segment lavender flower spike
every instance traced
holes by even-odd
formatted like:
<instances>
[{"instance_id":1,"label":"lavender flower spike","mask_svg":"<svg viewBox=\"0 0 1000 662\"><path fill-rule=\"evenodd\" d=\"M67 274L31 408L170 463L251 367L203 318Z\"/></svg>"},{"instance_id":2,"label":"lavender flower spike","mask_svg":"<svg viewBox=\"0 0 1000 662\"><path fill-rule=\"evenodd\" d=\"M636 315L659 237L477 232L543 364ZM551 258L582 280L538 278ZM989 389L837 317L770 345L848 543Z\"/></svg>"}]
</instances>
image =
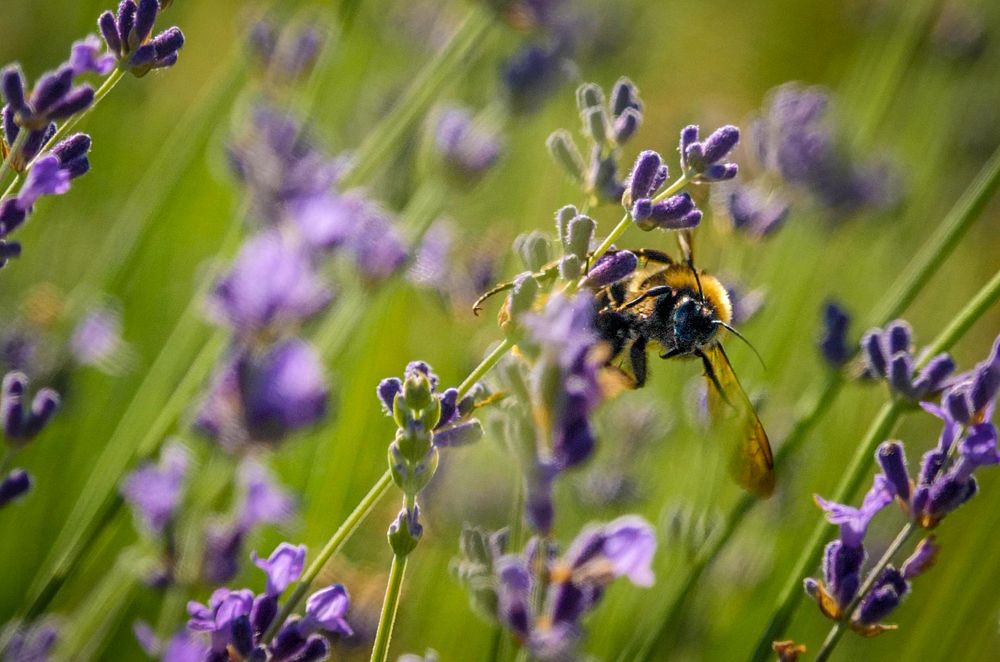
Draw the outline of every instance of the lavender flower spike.
<instances>
[{"instance_id":1,"label":"lavender flower spike","mask_svg":"<svg viewBox=\"0 0 1000 662\"><path fill-rule=\"evenodd\" d=\"M111 54L115 56L120 66L127 69L137 77L141 77L154 69L169 67L177 62L179 51L184 43L183 33L176 27L172 27L151 38L152 30L159 13L169 3L156 0L122 0L117 15L108 10L99 17L98 26Z\"/></svg>"},{"instance_id":2,"label":"lavender flower spike","mask_svg":"<svg viewBox=\"0 0 1000 662\"><path fill-rule=\"evenodd\" d=\"M26 494L30 491L32 484L32 480L29 474L23 469L15 469L6 476L0 479L0 508L18 499Z\"/></svg>"},{"instance_id":3,"label":"lavender flower spike","mask_svg":"<svg viewBox=\"0 0 1000 662\"><path fill-rule=\"evenodd\" d=\"M685 128L681 133L680 148L682 169L687 176L696 181L721 181L734 178L739 170L735 163L722 163L740 140L740 133L737 127L730 125L725 126L715 131L704 142L699 142L699 128L693 125Z\"/></svg>"},{"instance_id":4,"label":"lavender flower spike","mask_svg":"<svg viewBox=\"0 0 1000 662\"><path fill-rule=\"evenodd\" d=\"M267 578L266 593L270 596L278 596L293 582L298 580L303 570L306 551L306 547L302 545L294 546L283 541L267 559L260 559L254 551L251 557L256 566L265 571Z\"/></svg>"},{"instance_id":5,"label":"lavender flower spike","mask_svg":"<svg viewBox=\"0 0 1000 662\"><path fill-rule=\"evenodd\" d=\"M36 437L51 420L59 406L60 401L57 392L47 388L40 389L32 400L30 409L25 407L25 400L28 384L26 376L18 371L5 374L0 391L0 419L7 442L16 446L22 446Z\"/></svg>"}]
</instances>

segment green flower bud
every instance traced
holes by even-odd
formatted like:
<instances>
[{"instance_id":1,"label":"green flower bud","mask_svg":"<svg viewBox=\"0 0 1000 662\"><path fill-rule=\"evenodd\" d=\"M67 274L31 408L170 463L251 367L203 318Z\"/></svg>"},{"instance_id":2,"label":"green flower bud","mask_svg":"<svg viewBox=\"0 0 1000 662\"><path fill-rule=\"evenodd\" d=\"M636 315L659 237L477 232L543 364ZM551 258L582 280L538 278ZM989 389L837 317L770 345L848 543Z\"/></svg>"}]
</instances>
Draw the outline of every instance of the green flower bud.
<instances>
[{"instance_id":1,"label":"green flower bud","mask_svg":"<svg viewBox=\"0 0 1000 662\"><path fill-rule=\"evenodd\" d=\"M569 133L565 130L561 129L551 134L546 143L552 157L569 178L580 185L584 184L586 168L582 157Z\"/></svg>"}]
</instances>

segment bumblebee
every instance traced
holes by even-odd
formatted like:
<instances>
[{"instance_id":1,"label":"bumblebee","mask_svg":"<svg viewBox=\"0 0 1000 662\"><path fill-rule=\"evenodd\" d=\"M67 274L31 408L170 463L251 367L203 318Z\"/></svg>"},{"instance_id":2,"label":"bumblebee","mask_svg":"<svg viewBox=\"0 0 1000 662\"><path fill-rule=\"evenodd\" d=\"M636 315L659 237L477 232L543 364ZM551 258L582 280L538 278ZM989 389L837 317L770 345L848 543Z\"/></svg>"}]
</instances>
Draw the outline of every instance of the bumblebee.
<instances>
[{"instance_id":1,"label":"bumblebee","mask_svg":"<svg viewBox=\"0 0 1000 662\"><path fill-rule=\"evenodd\" d=\"M726 288L716 277L694 268L689 236L679 236L685 262L677 262L666 253L653 249L633 250L643 266L629 278L594 291L596 330L608 347L607 369L617 376L609 381L630 388L643 387L648 375L648 351L658 347L661 358L697 358L701 360L708 383L708 404L710 415L717 424L733 428L725 435L733 441L730 467L736 481L742 487L762 497L768 497L774 489L773 457L768 438L751 402L740 384L720 341L726 331L743 338L731 325L732 308ZM473 310L477 315L484 301L495 294L512 289L515 283L507 282L488 290L476 303ZM558 263L552 263L533 275L541 281L555 280ZM627 362L632 374L618 366ZM507 318L506 311L501 310L501 323Z\"/></svg>"},{"instance_id":2,"label":"bumblebee","mask_svg":"<svg viewBox=\"0 0 1000 662\"><path fill-rule=\"evenodd\" d=\"M773 457L767 435L736 375L720 341L723 334L729 332L742 338L731 325L732 308L726 288L713 276L695 268L689 256L685 264L676 262L667 254L656 250L643 249L634 252L647 264L627 281L614 284L596 293L596 325L599 335L610 347L610 366L620 362L626 356L631 369L631 385L637 389L646 383L648 352L654 348L661 349L660 358L697 358L701 360L708 383L708 406L713 419L722 424L736 426L729 436L736 442L732 458L731 469L737 482L744 488L761 496L769 496L774 489Z\"/></svg>"}]
</instances>

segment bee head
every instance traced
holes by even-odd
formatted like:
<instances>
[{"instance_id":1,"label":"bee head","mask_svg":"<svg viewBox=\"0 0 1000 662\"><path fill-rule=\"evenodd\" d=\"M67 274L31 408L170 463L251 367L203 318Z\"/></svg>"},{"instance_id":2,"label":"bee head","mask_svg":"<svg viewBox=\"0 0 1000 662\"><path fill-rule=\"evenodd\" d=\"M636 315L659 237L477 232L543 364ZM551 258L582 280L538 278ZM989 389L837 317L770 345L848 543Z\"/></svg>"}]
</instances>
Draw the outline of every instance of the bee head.
<instances>
[{"instance_id":1,"label":"bee head","mask_svg":"<svg viewBox=\"0 0 1000 662\"><path fill-rule=\"evenodd\" d=\"M715 312L706 302L693 298L686 298L675 307L672 318L674 335L679 347L697 347L710 341L718 331Z\"/></svg>"}]
</instances>

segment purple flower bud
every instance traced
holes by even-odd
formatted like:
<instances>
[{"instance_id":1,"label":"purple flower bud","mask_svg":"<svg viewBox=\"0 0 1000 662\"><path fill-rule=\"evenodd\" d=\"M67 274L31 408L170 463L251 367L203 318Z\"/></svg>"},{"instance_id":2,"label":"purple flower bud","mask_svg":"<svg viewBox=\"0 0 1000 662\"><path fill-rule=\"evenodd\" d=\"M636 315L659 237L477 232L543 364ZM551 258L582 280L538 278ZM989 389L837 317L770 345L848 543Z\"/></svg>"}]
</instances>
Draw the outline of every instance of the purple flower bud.
<instances>
[{"instance_id":1,"label":"purple flower bud","mask_svg":"<svg viewBox=\"0 0 1000 662\"><path fill-rule=\"evenodd\" d=\"M876 581L874 588L862 599L859 609L858 620L864 624L874 624L879 622L891 613L899 604L909 589L909 585L900 572L891 566L887 566Z\"/></svg>"},{"instance_id":2,"label":"purple flower bud","mask_svg":"<svg viewBox=\"0 0 1000 662\"><path fill-rule=\"evenodd\" d=\"M627 108L622 114L614 119L612 127L614 140L618 145L622 145L632 138L638 130L642 121L642 116L639 110L631 108Z\"/></svg>"},{"instance_id":3,"label":"purple flower bud","mask_svg":"<svg viewBox=\"0 0 1000 662\"><path fill-rule=\"evenodd\" d=\"M250 612L250 621L254 640L258 642L271 624L278 613L278 603L277 596L265 593L256 597Z\"/></svg>"},{"instance_id":4,"label":"purple flower bud","mask_svg":"<svg viewBox=\"0 0 1000 662\"><path fill-rule=\"evenodd\" d=\"M690 125L681 130L680 136L680 141L679 148L682 170L686 171L689 166L687 158L689 149L697 143L699 136L699 127L696 125Z\"/></svg>"},{"instance_id":5,"label":"purple flower bud","mask_svg":"<svg viewBox=\"0 0 1000 662\"><path fill-rule=\"evenodd\" d=\"M117 30L120 43L127 48L130 43L130 38L135 22L135 17L137 8L134 0L122 0L118 7L117 22Z\"/></svg>"},{"instance_id":6,"label":"purple flower bud","mask_svg":"<svg viewBox=\"0 0 1000 662\"><path fill-rule=\"evenodd\" d=\"M176 54L183 47L185 39L181 30L176 27L171 27L158 35L150 42L154 48L158 67L169 66L165 61Z\"/></svg>"},{"instance_id":7,"label":"purple flower bud","mask_svg":"<svg viewBox=\"0 0 1000 662\"><path fill-rule=\"evenodd\" d=\"M725 163L723 164L714 164L707 167L700 175L704 180L716 182L725 181L735 178L739 170L737 164L731 163Z\"/></svg>"},{"instance_id":8,"label":"purple flower bud","mask_svg":"<svg viewBox=\"0 0 1000 662\"><path fill-rule=\"evenodd\" d=\"M55 120L61 120L66 119L83 111L90 107L94 101L95 93L93 89L88 85L84 85L73 89L69 92L57 103L52 106L47 114L48 119Z\"/></svg>"},{"instance_id":9,"label":"purple flower bud","mask_svg":"<svg viewBox=\"0 0 1000 662\"><path fill-rule=\"evenodd\" d=\"M232 620L230 627L230 632L231 642L229 649L239 654L242 659L248 656L254 647L252 633L252 628L249 616L244 614L239 616Z\"/></svg>"},{"instance_id":10,"label":"purple flower bud","mask_svg":"<svg viewBox=\"0 0 1000 662\"><path fill-rule=\"evenodd\" d=\"M951 357L945 352L931 359L913 382L913 387L918 397L922 398L940 391L945 385L946 379L954 372L955 364Z\"/></svg>"},{"instance_id":11,"label":"purple flower bud","mask_svg":"<svg viewBox=\"0 0 1000 662\"><path fill-rule=\"evenodd\" d=\"M87 155L91 147L92 142L89 135L82 133L76 133L61 141L51 150L51 154L55 155L62 167L74 160Z\"/></svg>"},{"instance_id":12,"label":"purple flower bud","mask_svg":"<svg viewBox=\"0 0 1000 662\"><path fill-rule=\"evenodd\" d=\"M903 564L901 569L901 573L904 579L911 580L925 572L935 563L939 548L933 535L923 539L917 546L913 553L906 560Z\"/></svg>"},{"instance_id":13,"label":"purple flower bud","mask_svg":"<svg viewBox=\"0 0 1000 662\"><path fill-rule=\"evenodd\" d=\"M271 652L276 660L281 660L291 659L305 648L307 639L305 635L302 621L297 618L291 618L284 624L275 636L271 645Z\"/></svg>"},{"instance_id":14,"label":"purple flower bud","mask_svg":"<svg viewBox=\"0 0 1000 662\"><path fill-rule=\"evenodd\" d=\"M15 64L5 68L0 75L0 88L2 88L3 97L14 113L27 111L27 106L25 96L25 83L23 74L19 65Z\"/></svg>"},{"instance_id":15,"label":"purple flower bud","mask_svg":"<svg viewBox=\"0 0 1000 662\"><path fill-rule=\"evenodd\" d=\"M102 36L110 52L117 55L122 55L122 43L118 34L117 24L115 16L111 11L105 11L99 17L98 22L98 26Z\"/></svg>"},{"instance_id":16,"label":"purple flower bud","mask_svg":"<svg viewBox=\"0 0 1000 662\"><path fill-rule=\"evenodd\" d=\"M860 576L860 571L865 558L865 551L860 545L856 546L845 545L842 540L834 540L827 545L824 551L823 570L824 580L829 590L839 606L846 607L856 595L861 583Z\"/></svg>"},{"instance_id":17,"label":"purple flower bud","mask_svg":"<svg viewBox=\"0 0 1000 662\"><path fill-rule=\"evenodd\" d=\"M647 224L640 224L639 221L644 221L652 215L653 203L650 198L641 198L634 203L630 212L632 219L638 223L643 229L647 229ZM655 227L655 224L649 223L648 229Z\"/></svg>"},{"instance_id":18,"label":"purple flower bud","mask_svg":"<svg viewBox=\"0 0 1000 662\"><path fill-rule=\"evenodd\" d=\"M153 26L159 11L159 4L157 0L139 0L135 16L133 29L129 35L128 43L131 50L133 50L146 41L152 31Z\"/></svg>"},{"instance_id":19,"label":"purple flower bud","mask_svg":"<svg viewBox=\"0 0 1000 662\"><path fill-rule=\"evenodd\" d=\"M734 186L725 199L726 207L734 228L752 238L761 239L768 237L782 227L789 214L789 205L783 200L769 194L757 187Z\"/></svg>"},{"instance_id":20,"label":"purple flower bud","mask_svg":"<svg viewBox=\"0 0 1000 662\"><path fill-rule=\"evenodd\" d=\"M147 71L156 59L156 49L154 43L146 43L134 51L128 61L128 66L134 73Z\"/></svg>"},{"instance_id":21,"label":"purple flower bud","mask_svg":"<svg viewBox=\"0 0 1000 662\"><path fill-rule=\"evenodd\" d=\"M956 421L967 424L971 421L972 413L971 407L965 391L961 389L951 389L942 396L942 402L949 416Z\"/></svg>"},{"instance_id":22,"label":"purple flower bud","mask_svg":"<svg viewBox=\"0 0 1000 662\"><path fill-rule=\"evenodd\" d=\"M971 404L974 412L981 412L995 399L1000 391L1000 335L993 344L989 357L977 366L970 391Z\"/></svg>"},{"instance_id":23,"label":"purple flower bud","mask_svg":"<svg viewBox=\"0 0 1000 662\"><path fill-rule=\"evenodd\" d=\"M912 357L908 354L899 353L893 356L889 364L888 377L890 388L897 393L911 399L915 398L917 394L912 383L913 363Z\"/></svg>"},{"instance_id":24,"label":"purple flower bud","mask_svg":"<svg viewBox=\"0 0 1000 662\"><path fill-rule=\"evenodd\" d=\"M63 66L59 70L45 74L38 81L31 95L31 106L36 116L44 116L52 107L61 102L71 89L74 75L72 68L68 66Z\"/></svg>"},{"instance_id":25,"label":"purple flower bud","mask_svg":"<svg viewBox=\"0 0 1000 662\"><path fill-rule=\"evenodd\" d=\"M26 212L20 208L16 198L9 198L0 202L0 237L6 236L12 232L23 223L27 216Z\"/></svg>"},{"instance_id":26,"label":"purple flower bud","mask_svg":"<svg viewBox=\"0 0 1000 662\"><path fill-rule=\"evenodd\" d=\"M256 566L265 571L267 576L266 593L270 596L279 596L289 584L298 580L303 570L306 551L305 545L294 546L286 542L282 542L267 559L260 559L254 551L251 557Z\"/></svg>"},{"instance_id":27,"label":"purple flower bud","mask_svg":"<svg viewBox=\"0 0 1000 662\"><path fill-rule=\"evenodd\" d=\"M906 461L903 446L897 441L881 443L876 453L876 459L881 467L884 475L892 486L896 496L905 502L909 502L911 488L910 481L906 466Z\"/></svg>"},{"instance_id":28,"label":"purple flower bud","mask_svg":"<svg viewBox=\"0 0 1000 662\"><path fill-rule=\"evenodd\" d=\"M24 469L15 469L0 481L0 507L3 507L15 500L25 495L31 489L32 483L30 475Z\"/></svg>"},{"instance_id":29,"label":"purple flower bud","mask_svg":"<svg viewBox=\"0 0 1000 662\"><path fill-rule=\"evenodd\" d=\"M588 272L586 278L587 287L601 288L621 280L631 275L638 266L638 258L630 251L623 250L605 253Z\"/></svg>"},{"instance_id":30,"label":"purple flower bud","mask_svg":"<svg viewBox=\"0 0 1000 662\"><path fill-rule=\"evenodd\" d=\"M829 301L824 305L823 326L823 333L819 345L824 359L832 366L836 368L843 366L849 359L851 355L847 342L847 333L851 318L844 308L834 301Z\"/></svg>"},{"instance_id":31,"label":"purple flower bud","mask_svg":"<svg viewBox=\"0 0 1000 662\"><path fill-rule=\"evenodd\" d=\"M909 324L903 320L895 320L888 325L883 335L883 343L885 352L890 358L900 353L909 353L912 349L912 330Z\"/></svg>"},{"instance_id":32,"label":"purple flower bud","mask_svg":"<svg viewBox=\"0 0 1000 662\"><path fill-rule=\"evenodd\" d=\"M866 333L862 338L861 345L865 362L870 372L877 377L882 377L886 375L888 367L887 360L882 348L881 339L881 330L876 329Z\"/></svg>"},{"instance_id":33,"label":"purple flower bud","mask_svg":"<svg viewBox=\"0 0 1000 662\"><path fill-rule=\"evenodd\" d=\"M32 401L30 411L25 408L24 401L27 385L27 379L22 373L12 372L5 375L0 393L0 418L8 443L20 446L35 438L51 420L58 408L60 400L56 392L47 388L39 389Z\"/></svg>"},{"instance_id":34,"label":"purple flower bud","mask_svg":"<svg viewBox=\"0 0 1000 662\"><path fill-rule=\"evenodd\" d=\"M402 381L398 378L393 377L381 380L377 388L377 394L382 404L384 413L391 416L393 411L393 404L396 396L402 392Z\"/></svg>"},{"instance_id":35,"label":"purple flower bud","mask_svg":"<svg viewBox=\"0 0 1000 662\"><path fill-rule=\"evenodd\" d=\"M636 201L643 198L650 198L654 192L653 183L657 178L657 174L662 164L662 160L658 152L648 150L640 153L629 177L629 201Z\"/></svg>"},{"instance_id":36,"label":"purple flower bud","mask_svg":"<svg viewBox=\"0 0 1000 662\"><path fill-rule=\"evenodd\" d=\"M209 526L205 532L205 543L202 558L201 576L209 584L223 584L234 578L239 572L239 560L242 556L242 548L244 537L244 533L240 528L217 524Z\"/></svg>"},{"instance_id":37,"label":"purple flower bud","mask_svg":"<svg viewBox=\"0 0 1000 662\"><path fill-rule=\"evenodd\" d=\"M345 618L348 611L350 603L349 595L345 587L339 583L315 592L308 599L306 605L306 615L302 625L308 627L317 628L330 633L336 633L349 636L354 633Z\"/></svg>"},{"instance_id":38,"label":"purple flower bud","mask_svg":"<svg viewBox=\"0 0 1000 662\"><path fill-rule=\"evenodd\" d=\"M709 136L703 143L703 157L707 164L713 164L723 159L729 154L739 141L740 133L737 127L731 125L727 125L718 129Z\"/></svg>"},{"instance_id":39,"label":"purple flower bud","mask_svg":"<svg viewBox=\"0 0 1000 662\"><path fill-rule=\"evenodd\" d=\"M693 228L698 226L702 218L702 212L695 208L688 193L682 193L671 197L654 205L651 212L650 218L658 228L666 230L680 230Z\"/></svg>"}]
</instances>

